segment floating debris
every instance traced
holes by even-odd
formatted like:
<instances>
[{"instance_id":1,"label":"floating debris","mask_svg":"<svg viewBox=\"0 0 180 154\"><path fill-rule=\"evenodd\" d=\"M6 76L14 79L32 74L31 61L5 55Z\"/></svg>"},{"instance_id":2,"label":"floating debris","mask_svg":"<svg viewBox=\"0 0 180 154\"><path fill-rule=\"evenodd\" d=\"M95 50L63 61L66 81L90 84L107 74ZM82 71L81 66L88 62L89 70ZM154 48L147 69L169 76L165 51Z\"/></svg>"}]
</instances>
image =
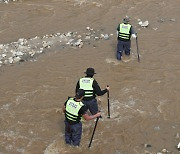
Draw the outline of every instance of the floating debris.
<instances>
[{"instance_id":1,"label":"floating debris","mask_svg":"<svg viewBox=\"0 0 180 154\"><path fill-rule=\"evenodd\" d=\"M166 21L165 20L164 18L160 18L159 20L158 18L158 22L162 23Z\"/></svg>"},{"instance_id":2,"label":"floating debris","mask_svg":"<svg viewBox=\"0 0 180 154\"><path fill-rule=\"evenodd\" d=\"M94 40L99 40L100 38L96 36L95 38L94 36Z\"/></svg>"},{"instance_id":3,"label":"floating debris","mask_svg":"<svg viewBox=\"0 0 180 154\"><path fill-rule=\"evenodd\" d=\"M153 31L154 29L155 31L159 28L155 27L157 28L153 28Z\"/></svg>"},{"instance_id":4,"label":"floating debris","mask_svg":"<svg viewBox=\"0 0 180 154\"><path fill-rule=\"evenodd\" d=\"M177 21L173 18L171 19L169 20L173 22Z\"/></svg>"},{"instance_id":5,"label":"floating debris","mask_svg":"<svg viewBox=\"0 0 180 154\"><path fill-rule=\"evenodd\" d=\"M155 128L153 129L157 131L161 129L160 128L159 126L155 126L157 127L153 127Z\"/></svg>"},{"instance_id":6,"label":"floating debris","mask_svg":"<svg viewBox=\"0 0 180 154\"><path fill-rule=\"evenodd\" d=\"M86 36L85 39L88 40L91 38L90 36Z\"/></svg>"},{"instance_id":7,"label":"floating debris","mask_svg":"<svg viewBox=\"0 0 180 154\"><path fill-rule=\"evenodd\" d=\"M144 144L145 149L147 147L153 147L149 144Z\"/></svg>"},{"instance_id":8,"label":"floating debris","mask_svg":"<svg viewBox=\"0 0 180 154\"><path fill-rule=\"evenodd\" d=\"M180 141L177 145L177 148L179 152L180 150Z\"/></svg>"},{"instance_id":9,"label":"floating debris","mask_svg":"<svg viewBox=\"0 0 180 154\"><path fill-rule=\"evenodd\" d=\"M149 23L150 22L146 21L141 23L140 21L139 24L142 28L143 27L148 27Z\"/></svg>"},{"instance_id":10,"label":"floating debris","mask_svg":"<svg viewBox=\"0 0 180 154\"><path fill-rule=\"evenodd\" d=\"M104 37L105 40L108 40L110 38L108 34L105 34Z\"/></svg>"},{"instance_id":11,"label":"floating debris","mask_svg":"<svg viewBox=\"0 0 180 154\"><path fill-rule=\"evenodd\" d=\"M140 20L142 19L138 19L138 25L139 25L144 28L149 26L149 21L147 20L143 22L143 21Z\"/></svg>"},{"instance_id":12,"label":"floating debris","mask_svg":"<svg viewBox=\"0 0 180 154\"><path fill-rule=\"evenodd\" d=\"M13 42L8 44L0 44L0 68L2 65L9 64L14 64L18 62L23 62L29 60L31 61L34 56L43 53L44 53L45 49L46 51L50 48L56 45L60 46L61 48L65 48L69 46L71 46L81 48L86 44L90 45L92 43L89 41L96 41L102 39L107 40L111 38L109 37L114 35L110 34L102 34L101 35L100 30L94 30L94 29L90 27L86 27L87 32L82 34L78 34L78 32L72 32L70 31L66 33L59 33L59 32L55 34L47 34L43 36L36 36L33 38L28 39L22 38L18 38L17 42ZM90 39L93 38L95 39Z\"/></svg>"},{"instance_id":13,"label":"floating debris","mask_svg":"<svg viewBox=\"0 0 180 154\"><path fill-rule=\"evenodd\" d=\"M90 27L86 27L86 30L90 30L91 28Z\"/></svg>"},{"instance_id":14,"label":"floating debris","mask_svg":"<svg viewBox=\"0 0 180 154\"><path fill-rule=\"evenodd\" d=\"M178 139L180 138L180 137L179 133L177 133L175 138Z\"/></svg>"},{"instance_id":15,"label":"floating debris","mask_svg":"<svg viewBox=\"0 0 180 154\"><path fill-rule=\"evenodd\" d=\"M20 0L0 0L0 3L3 3L8 4L10 2L15 2Z\"/></svg>"}]
</instances>

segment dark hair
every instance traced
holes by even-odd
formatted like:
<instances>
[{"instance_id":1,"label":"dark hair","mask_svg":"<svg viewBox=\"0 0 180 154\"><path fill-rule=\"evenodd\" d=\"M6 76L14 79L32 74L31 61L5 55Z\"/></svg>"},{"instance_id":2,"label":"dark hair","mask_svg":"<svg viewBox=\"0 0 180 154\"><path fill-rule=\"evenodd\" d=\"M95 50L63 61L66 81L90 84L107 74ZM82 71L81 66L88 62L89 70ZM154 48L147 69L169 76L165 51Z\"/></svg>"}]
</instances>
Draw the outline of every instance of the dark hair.
<instances>
[{"instance_id":1,"label":"dark hair","mask_svg":"<svg viewBox=\"0 0 180 154\"><path fill-rule=\"evenodd\" d=\"M76 93L76 96L74 96L78 99L79 99L85 95L85 91L82 89L78 89Z\"/></svg>"}]
</instances>

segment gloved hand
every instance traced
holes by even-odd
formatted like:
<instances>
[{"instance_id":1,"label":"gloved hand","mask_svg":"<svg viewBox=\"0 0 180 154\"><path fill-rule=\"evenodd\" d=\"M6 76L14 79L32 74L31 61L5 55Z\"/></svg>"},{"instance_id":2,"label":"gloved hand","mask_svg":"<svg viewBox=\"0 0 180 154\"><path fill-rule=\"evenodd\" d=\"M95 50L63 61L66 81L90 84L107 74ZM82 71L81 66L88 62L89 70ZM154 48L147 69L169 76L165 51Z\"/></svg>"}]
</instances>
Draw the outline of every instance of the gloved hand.
<instances>
[{"instance_id":1,"label":"gloved hand","mask_svg":"<svg viewBox=\"0 0 180 154\"><path fill-rule=\"evenodd\" d=\"M137 37L136 34L132 34L132 38L136 38Z\"/></svg>"},{"instance_id":2,"label":"gloved hand","mask_svg":"<svg viewBox=\"0 0 180 154\"><path fill-rule=\"evenodd\" d=\"M106 89L109 91L110 88L108 84L106 87Z\"/></svg>"}]
</instances>

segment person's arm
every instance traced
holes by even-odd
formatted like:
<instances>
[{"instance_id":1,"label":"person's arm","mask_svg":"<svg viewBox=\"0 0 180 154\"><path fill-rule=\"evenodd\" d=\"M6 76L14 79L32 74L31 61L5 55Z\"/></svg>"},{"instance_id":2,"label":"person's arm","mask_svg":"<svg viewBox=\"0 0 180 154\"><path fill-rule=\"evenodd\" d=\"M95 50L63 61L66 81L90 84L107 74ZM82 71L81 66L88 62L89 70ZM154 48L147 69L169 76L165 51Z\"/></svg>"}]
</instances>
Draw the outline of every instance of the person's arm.
<instances>
[{"instance_id":1,"label":"person's arm","mask_svg":"<svg viewBox=\"0 0 180 154\"><path fill-rule=\"evenodd\" d=\"M132 38L136 38L137 36L135 31L133 27L134 26L131 26L130 33L132 37Z\"/></svg>"},{"instance_id":2,"label":"person's arm","mask_svg":"<svg viewBox=\"0 0 180 154\"><path fill-rule=\"evenodd\" d=\"M117 31L121 30L120 29L120 23L117 28Z\"/></svg>"},{"instance_id":3,"label":"person's arm","mask_svg":"<svg viewBox=\"0 0 180 154\"><path fill-rule=\"evenodd\" d=\"M88 109L86 105L83 105L80 109L78 113L80 115L87 121L94 119L102 115L101 114L99 111L97 114L93 115L88 115L87 112Z\"/></svg>"},{"instance_id":4,"label":"person's arm","mask_svg":"<svg viewBox=\"0 0 180 154\"><path fill-rule=\"evenodd\" d=\"M68 101L66 101L63 106L62 109L63 113L65 113L65 109L67 102Z\"/></svg>"},{"instance_id":5,"label":"person's arm","mask_svg":"<svg viewBox=\"0 0 180 154\"><path fill-rule=\"evenodd\" d=\"M118 38L119 35L119 31L116 32Z\"/></svg>"},{"instance_id":6,"label":"person's arm","mask_svg":"<svg viewBox=\"0 0 180 154\"><path fill-rule=\"evenodd\" d=\"M117 34L117 38L119 36L120 24L119 24L117 28L117 33L116 31Z\"/></svg>"},{"instance_id":7,"label":"person's arm","mask_svg":"<svg viewBox=\"0 0 180 154\"><path fill-rule=\"evenodd\" d=\"M83 114L83 118L87 121L94 119L101 116L101 113L99 112L94 115L88 115L87 113Z\"/></svg>"},{"instance_id":8,"label":"person's arm","mask_svg":"<svg viewBox=\"0 0 180 154\"><path fill-rule=\"evenodd\" d=\"M133 26L131 26L130 31L131 34L136 34L136 32Z\"/></svg>"},{"instance_id":9,"label":"person's arm","mask_svg":"<svg viewBox=\"0 0 180 154\"><path fill-rule=\"evenodd\" d=\"M75 94L80 87L79 82L79 81L78 81L76 85Z\"/></svg>"},{"instance_id":10,"label":"person's arm","mask_svg":"<svg viewBox=\"0 0 180 154\"><path fill-rule=\"evenodd\" d=\"M65 106L63 104L62 110L64 114L65 112Z\"/></svg>"},{"instance_id":11,"label":"person's arm","mask_svg":"<svg viewBox=\"0 0 180 154\"><path fill-rule=\"evenodd\" d=\"M98 94L96 95L100 96L104 95L107 91L108 90L106 86L106 89L102 90L101 89L99 85L95 79L94 78L93 85L93 86L95 94Z\"/></svg>"}]
</instances>

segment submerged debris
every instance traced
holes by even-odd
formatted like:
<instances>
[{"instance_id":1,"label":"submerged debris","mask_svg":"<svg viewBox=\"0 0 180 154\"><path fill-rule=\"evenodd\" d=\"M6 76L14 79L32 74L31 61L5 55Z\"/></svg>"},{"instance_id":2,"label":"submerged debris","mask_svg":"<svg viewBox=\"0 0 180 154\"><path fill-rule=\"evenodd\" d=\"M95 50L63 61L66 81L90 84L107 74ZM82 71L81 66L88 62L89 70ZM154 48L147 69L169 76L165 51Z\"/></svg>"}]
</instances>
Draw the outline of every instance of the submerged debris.
<instances>
[{"instance_id":1,"label":"submerged debris","mask_svg":"<svg viewBox=\"0 0 180 154\"><path fill-rule=\"evenodd\" d=\"M19 0L0 0L0 3L3 3L8 4L10 2L21 1Z\"/></svg>"},{"instance_id":2,"label":"submerged debris","mask_svg":"<svg viewBox=\"0 0 180 154\"><path fill-rule=\"evenodd\" d=\"M158 22L162 23L166 21L165 20L164 18L160 18L159 20L158 18Z\"/></svg>"},{"instance_id":3,"label":"submerged debris","mask_svg":"<svg viewBox=\"0 0 180 154\"><path fill-rule=\"evenodd\" d=\"M177 139L179 139L180 138L180 134L178 132L175 137Z\"/></svg>"},{"instance_id":4,"label":"submerged debris","mask_svg":"<svg viewBox=\"0 0 180 154\"><path fill-rule=\"evenodd\" d=\"M62 46L62 48L69 47L81 48L86 44L90 45L92 41L97 41L101 39L108 40L112 35L100 33L100 30L95 31L93 28L87 27L86 26L86 31L88 31L88 34L87 32L80 34L77 32L73 32L50 34L45 35L41 37L37 36L33 38L27 39L23 38L19 38L16 42L14 42L7 44L0 44L0 66L7 64L14 64L14 63L26 61L33 58L36 55L43 53L55 45ZM95 39L90 39L93 38Z\"/></svg>"}]
</instances>

